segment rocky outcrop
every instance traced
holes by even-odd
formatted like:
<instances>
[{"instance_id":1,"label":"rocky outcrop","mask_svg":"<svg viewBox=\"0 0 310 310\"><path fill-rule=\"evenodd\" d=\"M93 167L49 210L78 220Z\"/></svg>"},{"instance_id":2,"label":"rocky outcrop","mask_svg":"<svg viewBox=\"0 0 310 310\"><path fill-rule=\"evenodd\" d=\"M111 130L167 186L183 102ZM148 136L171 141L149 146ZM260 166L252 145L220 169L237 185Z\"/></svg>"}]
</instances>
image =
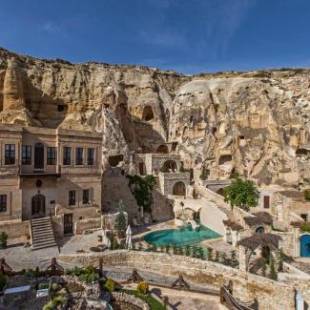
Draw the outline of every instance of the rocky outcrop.
<instances>
[{"instance_id":1,"label":"rocky outcrop","mask_svg":"<svg viewBox=\"0 0 310 310\"><path fill-rule=\"evenodd\" d=\"M61 60L42 60L15 54L0 48L0 122L5 123L16 123L35 126L57 127L102 132L104 144L104 157L122 155L126 163L131 152L151 152L160 144L167 142L179 142L176 151L181 155L185 168L203 172L211 179L226 179L237 173L251 178L262 184L276 183L285 186L307 187L310 180L310 145L309 141L310 111L310 70L297 70L257 71L244 73L232 72L194 76L185 76L173 72L138 66L122 66L94 63L74 64Z\"/></svg>"}]
</instances>

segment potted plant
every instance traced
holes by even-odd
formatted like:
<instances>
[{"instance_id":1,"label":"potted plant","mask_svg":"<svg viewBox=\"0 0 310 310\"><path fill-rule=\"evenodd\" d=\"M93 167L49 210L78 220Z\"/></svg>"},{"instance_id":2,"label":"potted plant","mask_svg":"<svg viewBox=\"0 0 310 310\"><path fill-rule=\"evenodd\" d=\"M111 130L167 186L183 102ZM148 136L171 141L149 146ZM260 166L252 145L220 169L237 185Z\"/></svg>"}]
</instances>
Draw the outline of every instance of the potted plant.
<instances>
[{"instance_id":1,"label":"potted plant","mask_svg":"<svg viewBox=\"0 0 310 310\"><path fill-rule=\"evenodd\" d=\"M7 241L8 237L7 233L3 232L1 232L0 235L0 248L3 249L7 247Z\"/></svg>"}]
</instances>

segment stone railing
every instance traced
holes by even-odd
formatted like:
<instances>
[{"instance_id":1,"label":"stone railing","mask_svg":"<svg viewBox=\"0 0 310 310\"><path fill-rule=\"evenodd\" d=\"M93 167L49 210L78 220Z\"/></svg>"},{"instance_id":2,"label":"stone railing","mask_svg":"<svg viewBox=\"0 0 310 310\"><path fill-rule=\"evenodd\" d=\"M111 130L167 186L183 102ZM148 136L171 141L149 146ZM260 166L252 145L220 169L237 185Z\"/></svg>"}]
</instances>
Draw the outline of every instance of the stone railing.
<instances>
[{"instance_id":1,"label":"stone railing","mask_svg":"<svg viewBox=\"0 0 310 310\"><path fill-rule=\"evenodd\" d=\"M267 309L271 310L284 309L295 309L295 288L289 283L283 283L275 281L239 270L209 261L205 261L193 258L161 253L154 253L123 250L108 251L102 254L81 254L61 255L60 259L67 263L98 266L99 256L105 266L123 266L129 269L134 269L151 272L167 276L176 277L181 273L186 280L194 284L202 286L211 287L218 290L230 280L233 284L233 296L240 300L258 300L259 309Z\"/></svg>"}]
</instances>

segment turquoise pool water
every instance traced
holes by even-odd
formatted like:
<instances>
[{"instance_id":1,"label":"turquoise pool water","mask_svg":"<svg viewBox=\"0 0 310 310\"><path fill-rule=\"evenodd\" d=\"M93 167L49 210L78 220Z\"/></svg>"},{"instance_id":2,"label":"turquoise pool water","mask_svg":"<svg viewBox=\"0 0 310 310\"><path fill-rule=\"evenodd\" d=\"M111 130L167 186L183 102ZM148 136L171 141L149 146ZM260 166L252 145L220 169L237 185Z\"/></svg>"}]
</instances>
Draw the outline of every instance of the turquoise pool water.
<instances>
[{"instance_id":1,"label":"turquoise pool water","mask_svg":"<svg viewBox=\"0 0 310 310\"><path fill-rule=\"evenodd\" d=\"M221 236L212 230L206 227L202 226L198 229L194 231L190 226L182 228L178 229L172 229L155 231L145 235L144 240L149 243L155 245L159 247L169 245L173 246L178 246L191 245L202 241L207 239L211 239L216 238Z\"/></svg>"}]
</instances>

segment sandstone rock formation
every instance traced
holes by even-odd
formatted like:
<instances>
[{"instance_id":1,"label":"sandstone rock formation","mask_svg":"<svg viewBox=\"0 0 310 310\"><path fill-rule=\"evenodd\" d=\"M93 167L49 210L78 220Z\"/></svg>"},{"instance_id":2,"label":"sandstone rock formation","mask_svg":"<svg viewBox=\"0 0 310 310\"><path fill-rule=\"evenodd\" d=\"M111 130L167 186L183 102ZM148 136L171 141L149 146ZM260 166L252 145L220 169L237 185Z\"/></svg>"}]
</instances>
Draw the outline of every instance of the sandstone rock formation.
<instances>
[{"instance_id":1,"label":"sandstone rock formation","mask_svg":"<svg viewBox=\"0 0 310 310\"><path fill-rule=\"evenodd\" d=\"M0 48L0 123L16 123L34 126L59 127L103 132L104 154L106 158L121 154L127 163L130 152L153 152L156 145L167 142L179 142L176 151L181 155L185 169L193 169L212 179L227 179L237 172L255 180L260 184L276 183L286 186L307 187L310 180L310 145L309 141L310 111L310 70L285 69L270 71L256 71L244 73L232 72L194 76L186 76L173 72L138 66L120 66L96 63L74 64L61 60L42 60L15 54Z\"/></svg>"}]
</instances>

